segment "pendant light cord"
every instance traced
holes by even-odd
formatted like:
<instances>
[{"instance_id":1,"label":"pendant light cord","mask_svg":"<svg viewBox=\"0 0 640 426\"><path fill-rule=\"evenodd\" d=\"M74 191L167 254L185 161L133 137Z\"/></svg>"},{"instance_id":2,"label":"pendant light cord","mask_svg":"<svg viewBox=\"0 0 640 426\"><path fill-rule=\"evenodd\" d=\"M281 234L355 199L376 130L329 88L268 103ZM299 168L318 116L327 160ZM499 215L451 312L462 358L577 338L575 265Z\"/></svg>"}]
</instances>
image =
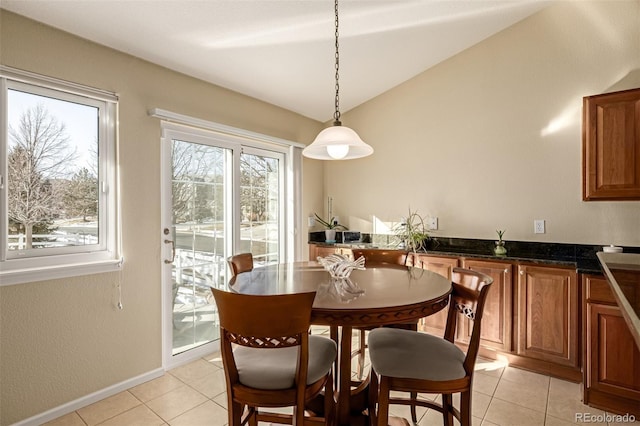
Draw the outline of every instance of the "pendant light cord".
<instances>
[{"instance_id":1,"label":"pendant light cord","mask_svg":"<svg viewBox=\"0 0 640 426\"><path fill-rule=\"evenodd\" d=\"M321 160L347 160L365 157L373 153L373 148L365 143L354 130L346 126L342 126L339 102L339 67L340 63L339 50L339 0L334 0L335 12L335 108L333 125L322 130L311 144L305 147L302 153L305 157Z\"/></svg>"},{"instance_id":2,"label":"pendant light cord","mask_svg":"<svg viewBox=\"0 0 640 426\"><path fill-rule=\"evenodd\" d=\"M338 4L338 0L335 0L335 92L335 103L334 122L333 124L338 126L341 125L340 119L339 102L339 40L338 42L339 34L339 23Z\"/></svg>"}]
</instances>

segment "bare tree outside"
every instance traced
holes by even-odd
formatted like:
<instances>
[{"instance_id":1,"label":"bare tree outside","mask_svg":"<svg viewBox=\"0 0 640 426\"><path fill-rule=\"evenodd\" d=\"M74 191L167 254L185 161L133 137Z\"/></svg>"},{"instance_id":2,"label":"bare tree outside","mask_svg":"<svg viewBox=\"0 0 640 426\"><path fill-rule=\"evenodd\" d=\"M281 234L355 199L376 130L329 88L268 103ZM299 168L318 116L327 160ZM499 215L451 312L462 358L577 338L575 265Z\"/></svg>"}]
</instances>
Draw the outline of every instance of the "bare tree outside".
<instances>
[{"instance_id":1,"label":"bare tree outside","mask_svg":"<svg viewBox=\"0 0 640 426\"><path fill-rule=\"evenodd\" d=\"M39 104L26 110L22 114L17 127L9 126L8 169L8 214L10 221L19 224L25 234L25 246L28 250L33 247L33 229L35 224L50 221L61 213L56 198L56 181L65 178L70 174L69 166L76 158L76 153L71 148L65 124L49 113L43 105Z\"/></svg>"},{"instance_id":2,"label":"bare tree outside","mask_svg":"<svg viewBox=\"0 0 640 426\"><path fill-rule=\"evenodd\" d=\"M199 223L204 221L223 220L223 217L219 216L223 211L222 205L223 199L221 187L223 176L220 161L223 151L217 148L213 148L205 145L193 144L175 140L172 145L173 185L172 191L174 223L184 223L188 222Z\"/></svg>"}]
</instances>

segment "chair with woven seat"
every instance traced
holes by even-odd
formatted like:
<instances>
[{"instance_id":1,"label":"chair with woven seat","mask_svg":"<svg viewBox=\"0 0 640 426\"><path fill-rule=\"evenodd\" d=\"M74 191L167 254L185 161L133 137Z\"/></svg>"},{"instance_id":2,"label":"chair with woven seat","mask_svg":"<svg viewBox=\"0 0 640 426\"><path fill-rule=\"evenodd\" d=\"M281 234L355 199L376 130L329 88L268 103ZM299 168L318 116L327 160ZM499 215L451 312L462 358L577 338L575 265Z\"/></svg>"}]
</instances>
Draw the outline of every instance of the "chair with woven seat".
<instances>
[{"instance_id":1,"label":"chair with woven seat","mask_svg":"<svg viewBox=\"0 0 640 426\"><path fill-rule=\"evenodd\" d=\"M408 252L397 250L369 249L352 249L354 260L364 256L365 262L365 267L406 267L408 256ZM358 377L362 377L364 373L365 353L367 347L366 340L366 331L372 330L375 327L354 327L354 330L359 330L359 346L351 354L352 358L358 356ZM417 330L417 322L411 322L413 323L393 324L387 327L411 329L409 330Z\"/></svg>"},{"instance_id":2,"label":"chair with woven seat","mask_svg":"<svg viewBox=\"0 0 640 426\"><path fill-rule=\"evenodd\" d=\"M232 272L233 276L243 272L248 272L253 270L254 265L252 253L242 253L229 257L227 261Z\"/></svg>"},{"instance_id":3,"label":"chair with woven seat","mask_svg":"<svg viewBox=\"0 0 640 426\"><path fill-rule=\"evenodd\" d=\"M453 425L454 416L464 426L471 426L471 402L473 374L479 345L482 314L487 295L493 279L485 274L461 268L454 268L452 275L452 289L444 338L424 333L404 330L379 328L370 332L368 342L371 365L370 412L372 419L371 424L388 425L389 404L410 405L412 420L416 422L416 406L428 407L443 413L444 425ZM454 343L456 326L467 318L474 323L466 354ZM417 398L417 393L437 393L442 395L442 404ZM410 392L410 398L390 397L390 391ZM461 393L460 409L454 408L452 396L456 393Z\"/></svg>"},{"instance_id":4,"label":"chair with woven seat","mask_svg":"<svg viewBox=\"0 0 640 426\"><path fill-rule=\"evenodd\" d=\"M229 426L257 425L258 421L298 425L310 423L333 424L335 417L335 404L333 394L332 367L337 355L336 343L328 338L308 334L315 292L278 295L251 295L235 293L212 288L219 314L220 326L221 353L227 387ZM324 418L305 415L305 404L322 394L323 390L324 395L322 403ZM293 416L264 410L274 407L293 407Z\"/></svg>"}]
</instances>

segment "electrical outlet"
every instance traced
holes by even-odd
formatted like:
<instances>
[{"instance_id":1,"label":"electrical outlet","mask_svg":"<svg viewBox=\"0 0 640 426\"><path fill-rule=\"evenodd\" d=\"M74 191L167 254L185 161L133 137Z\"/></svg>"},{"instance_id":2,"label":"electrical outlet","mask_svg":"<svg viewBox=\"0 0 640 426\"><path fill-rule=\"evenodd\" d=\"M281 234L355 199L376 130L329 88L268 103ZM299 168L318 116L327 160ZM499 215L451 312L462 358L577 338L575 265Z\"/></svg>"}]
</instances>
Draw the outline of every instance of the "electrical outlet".
<instances>
[{"instance_id":1,"label":"electrical outlet","mask_svg":"<svg viewBox=\"0 0 640 426\"><path fill-rule=\"evenodd\" d=\"M545 220L534 220L534 233L539 234L544 234L545 232Z\"/></svg>"},{"instance_id":2,"label":"electrical outlet","mask_svg":"<svg viewBox=\"0 0 640 426\"><path fill-rule=\"evenodd\" d=\"M309 216L308 219L308 227L312 227L315 226L315 217L313 216Z\"/></svg>"},{"instance_id":3,"label":"electrical outlet","mask_svg":"<svg viewBox=\"0 0 640 426\"><path fill-rule=\"evenodd\" d=\"M429 230L437 230L438 228L438 218L436 217L429 217L427 220L427 226Z\"/></svg>"}]
</instances>

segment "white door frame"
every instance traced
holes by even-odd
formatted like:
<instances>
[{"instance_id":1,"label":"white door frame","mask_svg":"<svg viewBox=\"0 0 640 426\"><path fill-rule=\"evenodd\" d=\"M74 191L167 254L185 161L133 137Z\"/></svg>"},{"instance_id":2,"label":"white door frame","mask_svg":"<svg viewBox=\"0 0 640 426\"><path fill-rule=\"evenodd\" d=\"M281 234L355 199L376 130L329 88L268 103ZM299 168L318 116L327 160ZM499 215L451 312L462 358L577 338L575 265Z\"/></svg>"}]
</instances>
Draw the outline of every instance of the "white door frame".
<instances>
[{"instance_id":1,"label":"white door frame","mask_svg":"<svg viewBox=\"0 0 640 426\"><path fill-rule=\"evenodd\" d=\"M173 319L171 314L173 309L173 300L171 288L171 274L172 264L163 261L172 257L172 244L163 244L167 237L162 231L166 228L171 229L172 223L172 186L171 143L174 138L189 142L202 143L232 150L234 164L232 173L234 182L239 182L239 155L242 149L249 154L266 154L265 151L282 160L280 166L280 188L283 200L280 215L280 239L282 243L279 252L281 261L286 262L302 259L302 246L306 242L299 230L302 223L301 206L301 169L302 165L300 144L292 142L289 146L275 145L267 135L264 140L248 139L240 128L236 134L220 134L215 132L163 121L162 126L161 151L161 232L162 304L162 356L163 368L167 370L192 361L219 350L219 341L215 341L173 356ZM236 207L239 203L238 191L232 191L232 215L234 223L239 223L240 213ZM239 230L235 225L228 244L236 246L240 239Z\"/></svg>"}]
</instances>

